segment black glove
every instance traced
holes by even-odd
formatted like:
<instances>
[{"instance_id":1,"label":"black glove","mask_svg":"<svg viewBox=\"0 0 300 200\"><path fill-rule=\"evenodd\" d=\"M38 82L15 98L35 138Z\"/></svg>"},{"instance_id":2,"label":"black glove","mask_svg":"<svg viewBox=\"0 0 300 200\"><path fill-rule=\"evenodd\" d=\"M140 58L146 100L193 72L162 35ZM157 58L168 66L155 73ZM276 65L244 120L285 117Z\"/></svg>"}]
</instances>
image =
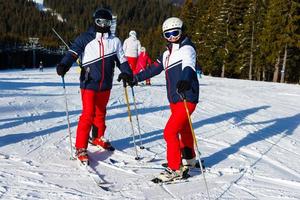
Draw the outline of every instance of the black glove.
<instances>
[{"instance_id":1,"label":"black glove","mask_svg":"<svg viewBox=\"0 0 300 200\"><path fill-rule=\"evenodd\" d=\"M62 63L59 63L56 68L57 74L60 76L64 76L69 69L70 69L70 67Z\"/></svg>"},{"instance_id":2,"label":"black glove","mask_svg":"<svg viewBox=\"0 0 300 200\"><path fill-rule=\"evenodd\" d=\"M129 83L128 81L128 85L131 87L133 87L137 85L138 84L138 80L135 75Z\"/></svg>"},{"instance_id":3,"label":"black glove","mask_svg":"<svg viewBox=\"0 0 300 200\"><path fill-rule=\"evenodd\" d=\"M117 81L120 82L122 80L127 83L130 84L128 83L132 82L133 76L129 74L123 72L119 74Z\"/></svg>"},{"instance_id":4,"label":"black glove","mask_svg":"<svg viewBox=\"0 0 300 200\"><path fill-rule=\"evenodd\" d=\"M184 80L180 80L176 83L178 84L176 85L178 93L180 93L180 94L185 92L190 89L191 89L191 85L189 81Z\"/></svg>"}]
</instances>

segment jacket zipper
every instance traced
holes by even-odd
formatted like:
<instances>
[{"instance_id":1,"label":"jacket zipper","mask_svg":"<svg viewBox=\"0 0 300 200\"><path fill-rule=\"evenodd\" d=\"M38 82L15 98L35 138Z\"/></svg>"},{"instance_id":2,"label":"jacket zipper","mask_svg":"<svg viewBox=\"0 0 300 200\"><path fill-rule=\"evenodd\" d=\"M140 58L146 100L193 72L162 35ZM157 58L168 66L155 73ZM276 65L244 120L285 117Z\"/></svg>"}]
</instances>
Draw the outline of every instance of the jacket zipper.
<instances>
[{"instance_id":1,"label":"jacket zipper","mask_svg":"<svg viewBox=\"0 0 300 200\"><path fill-rule=\"evenodd\" d=\"M103 40L103 36L102 34L100 41L97 42L99 42L99 46L100 56L102 59L102 67L101 74L102 72L101 76L102 75L99 88L99 91L101 91L102 86L104 79L104 67L105 63L104 58L104 47Z\"/></svg>"}]
</instances>

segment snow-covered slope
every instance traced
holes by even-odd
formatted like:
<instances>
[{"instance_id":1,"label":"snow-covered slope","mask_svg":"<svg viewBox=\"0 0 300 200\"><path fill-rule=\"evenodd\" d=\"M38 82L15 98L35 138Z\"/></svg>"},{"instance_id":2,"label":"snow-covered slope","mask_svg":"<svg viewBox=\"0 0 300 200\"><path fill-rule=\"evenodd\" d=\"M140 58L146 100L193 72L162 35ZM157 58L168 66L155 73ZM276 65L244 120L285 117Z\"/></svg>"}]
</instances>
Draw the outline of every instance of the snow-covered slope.
<instances>
[{"instance_id":1,"label":"snow-covered slope","mask_svg":"<svg viewBox=\"0 0 300 200\"><path fill-rule=\"evenodd\" d=\"M134 88L136 96L143 143L149 150L138 152L143 157L151 152L156 154L155 160L147 163L134 161L135 152L132 141L131 132L122 85L115 81L108 106L107 127L106 135L119 151L113 154L89 147L89 152L93 159L92 166L102 178L113 184L110 191L105 191L98 187L87 173L77 165L76 161L70 160L70 149L65 112L65 103L61 80L52 68L39 72L35 70L17 71L0 71L0 78L0 183L0 199L151 199L208 199L202 175L195 169L189 182L160 186L148 181L160 172L159 165L165 161L165 144L162 134L164 126L170 113L166 96L164 73L154 78L152 87L140 86ZM300 89L298 85L294 85L205 77L200 80L200 102L192 117L198 144L207 168L206 177L211 199L267 199L274 200L300 199ZM82 108L78 86L78 70L74 67L66 76L68 103L72 136L74 143L77 122ZM112 165L112 159L119 161L118 165ZM133 116L134 128L137 120ZM132 92L128 90L130 98Z\"/></svg>"},{"instance_id":2,"label":"snow-covered slope","mask_svg":"<svg viewBox=\"0 0 300 200\"><path fill-rule=\"evenodd\" d=\"M44 0L27 0L29 1L33 1L35 3L36 7L39 11L48 12L48 11L52 13L52 15L56 15L58 21L59 20L60 22L64 22L64 20L61 14L60 14L55 11L54 11L50 8L44 6Z\"/></svg>"},{"instance_id":3,"label":"snow-covered slope","mask_svg":"<svg viewBox=\"0 0 300 200\"><path fill-rule=\"evenodd\" d=\"M42 11L44 10L45 12L46 8L44 6L44 0L30 0L34 2L39 10Z\"/></svg>"}]
</instances>

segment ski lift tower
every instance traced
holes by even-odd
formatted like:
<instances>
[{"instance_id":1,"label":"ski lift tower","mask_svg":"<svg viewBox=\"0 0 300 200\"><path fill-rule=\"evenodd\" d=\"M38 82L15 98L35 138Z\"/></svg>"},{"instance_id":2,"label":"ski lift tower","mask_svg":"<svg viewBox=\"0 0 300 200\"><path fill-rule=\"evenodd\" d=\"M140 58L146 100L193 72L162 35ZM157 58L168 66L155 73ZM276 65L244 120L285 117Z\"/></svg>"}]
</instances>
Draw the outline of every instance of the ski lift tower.
<instances>
[{"instance_id":1,"label":"ski lift tower","mask_svg":"<svg viewBox=\"0 0 300 200\"><path fill-rule=\"evenodd\" d=\"M59 45L59 49L57 49L57 53L61 55L63 55L65 51L65 46L63 45Z\"/></svg>"},{"instance_id":2,"label":"ski lift tower","mask_svg":"<svg viewBox=\"0 0 300 200\"><path fill-rule=\"evenodd\" d=\"M36 61L35 63L36 59L36 55L35 52L38 42L39 38L31 37L29 37L29 42L31 46L33 53L33 58L32 56L33 62L33 66L35 69L36 65Z\"/></svg>"},{"instance_id":3,"label":"ski lift tower","mask_svg":"<svg viewBox=\"0 0 300 200\"><path fill-rule=\"evenodd\" d=\"M110 29L112 35L115 36L116 34L117 20L117 15L113 15L112 18L112 23Z\"/></svg>"}]
</instances>

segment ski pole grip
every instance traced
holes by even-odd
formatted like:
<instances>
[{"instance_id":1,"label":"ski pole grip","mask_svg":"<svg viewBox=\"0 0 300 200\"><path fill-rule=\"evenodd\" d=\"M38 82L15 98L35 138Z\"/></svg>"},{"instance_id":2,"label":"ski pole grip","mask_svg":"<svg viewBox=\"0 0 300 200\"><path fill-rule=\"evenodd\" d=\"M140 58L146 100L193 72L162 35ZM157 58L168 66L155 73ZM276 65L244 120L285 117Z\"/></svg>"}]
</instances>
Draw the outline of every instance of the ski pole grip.
<instances>
[{"instance_id":1,"label":"ski pole grip","mask_svg":"<svg viewBox=\"0 0 300 200\"><path fill-rule=\"evenodd\" d=\"M126 87L127 85L125 80L123 78L123 87Z\"/></svg>"},{"instance_id":2,"label":"ski pole grip","mask_svg":"<svg viewBox=\"0 0 300 200\"><path fill-rule=\"evenodd\" d=\"M127 85L125 80L123 80L123 86L125 89Z\"/></svg>"},{"instance_id":3,"label":"ski pole grip","mask_svg":"<svg viewBox=\"0 0 300 200\"><path fill-rule=\"evenodd\" d=\"M182 92L181 95L183 100L186 100L186 96L184 92Z\"/></svg>"},{"instance_id":4,"label":"ski pole grip","mask_svg":"<svg viewBox=\"0 0 300 200\"><path fill-rule=\"evenodd\" d=\"M184 92L179 92L177 88L176 93L178 94L182 100L186 100L186 96Z\"/></svg>"}]
</instances>

